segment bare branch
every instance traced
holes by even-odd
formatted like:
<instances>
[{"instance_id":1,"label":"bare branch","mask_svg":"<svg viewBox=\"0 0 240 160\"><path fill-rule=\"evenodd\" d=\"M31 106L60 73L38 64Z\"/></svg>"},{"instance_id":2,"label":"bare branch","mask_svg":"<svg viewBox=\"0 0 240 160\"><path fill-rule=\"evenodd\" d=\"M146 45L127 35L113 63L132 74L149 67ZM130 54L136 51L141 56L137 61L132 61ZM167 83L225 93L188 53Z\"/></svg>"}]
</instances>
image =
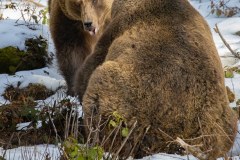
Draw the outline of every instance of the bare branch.
<instances>
[{"instance_id":1,"label":"bare branch","mask_svg":"<svg viewBox=\"0 0 240 160\"><path fill-rule=\"evenodd\" d=\"M229 50L236 58L240 59L240 54L239 56L238 52L235 52L226 41L219 30L218 26L216 25L218 24L215 24L215 28L214 29L217 34L218 32L218 34L223 42L224 44Z\"/></svg>"},{"instance_id":2,"label":"bare branch","mask_svg":"<svg viewBox=\"0 0 240 160\"><path fill-rule=\"evenodd\" d=\"M190 145L183 141L181 138L177 137L177 139L175 141L181 145L188 153L190 153L201 160L207 160L208 158L208 157L205 153L201 151L201 149L197 146Z\"/></svg>"},{"instance_id":3,"label":"bare branch","mask_svg":"<svg viewBox=\"0 0 240 160\"><path fill-rule=\"evenodd\" d=\"M116 153L116 156L119 155L120 152L126 143L133 131L136 127L137 123L137 121L136 121L131 128L131 129L127 136L124 140L122 144ZM116 157L115 156L115 158L116 158Z\"/></svg>"},{"instance_id":4,"label":"bare branch","mask_svg":"<svg viewBox=\"0 0 240 160\"><path fill-rule=\"evenodd\" d=\"M28 2L33 4L38 7L45 7L45 6L38 2L36 2L33 0L25 0Z\"/></svg>"}]
</instances>

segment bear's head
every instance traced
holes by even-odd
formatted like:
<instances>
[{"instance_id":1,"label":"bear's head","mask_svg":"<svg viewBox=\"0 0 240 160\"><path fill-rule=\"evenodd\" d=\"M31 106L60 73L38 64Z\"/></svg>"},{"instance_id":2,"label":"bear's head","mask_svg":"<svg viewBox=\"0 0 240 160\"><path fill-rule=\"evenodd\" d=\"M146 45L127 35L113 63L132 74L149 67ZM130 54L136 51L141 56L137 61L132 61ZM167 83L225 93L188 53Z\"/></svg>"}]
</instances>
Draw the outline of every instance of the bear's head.
<instances>
[{"instance_id":1,"label":"bear's head","mask_svg":"<svg viewBox=\"0 0 240 160\"><path fill-rule=\"evenodd\" d=\"M113 0L79 0L81 1L82 13L82 21L83 19L84 23L88 23L91 22L93 27L95 27L96 30L103 30L110 20L111 18L111 11Z\"/></svg>"}]
</instances>

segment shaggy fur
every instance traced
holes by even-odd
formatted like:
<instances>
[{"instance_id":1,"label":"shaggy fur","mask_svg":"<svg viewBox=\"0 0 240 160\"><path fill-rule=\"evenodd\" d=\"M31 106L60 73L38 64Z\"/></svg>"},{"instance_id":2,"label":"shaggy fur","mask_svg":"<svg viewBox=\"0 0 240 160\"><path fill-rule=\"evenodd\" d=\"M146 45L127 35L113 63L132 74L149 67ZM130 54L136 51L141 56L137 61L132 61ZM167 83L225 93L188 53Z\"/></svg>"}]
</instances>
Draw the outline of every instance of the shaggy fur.
<instances>
[{"instance_id":1,"label":"shaggy fur","mask_svg":"<svg viewBox=\"0 0 240 160\"><path fill-rule=\"evenodd\" d=\"M96 36L91 36L89 32L84 30L83 23L80 19L81 19L81 8L79 2L76 0L49 0L50 22L50 29L51 33L55 46L56 50L56 54L59 67L66 81L68 88L68 94L73 95L73 85L74 77L78 68L82 65L85 59L91 52L96 40Z\"/></svg>"},{"instance_id":2,"label":"shaggy fur","mask_svg":"<svg viewBox=\"0 0 240 160\"><path fill-rule=\"evenodd\" d=\"M208 160L213 160L227 153L233 144L237 129L237 118L229 106L224 80L222 65L213 41L209 27L201 15L191 6L187 0L117 0L113 2L111 15L106 20L111 22L105 28L103 34L98 41L93 53L86 60L78 76L80 80L76 83L80 100L83 96L84 123L90 125L94 128L107 121L115 111L126 119L126 126L130 129L136 120L137 126L119 154L123 157L130 154L136 157L140 157L159 152L177 153L180 147L171 142L179 137L189 144L198 146L206 155ZM106 22L96 21L97 17L107 14L108 10L105 4L108 0L83 0L86 16L94 19L93 24L100 26ZM113 147L110 146L114 138L113 136L104 143L105 152L112 148L111 152L116 152L123 141L123 137L117 135ZM111 128L101 126L98 136L100 142L111 132ZM150 126L150 128L144 137L145 129ZM92 13L90 7L97 11Z\"/></svg>"}]
</instances>

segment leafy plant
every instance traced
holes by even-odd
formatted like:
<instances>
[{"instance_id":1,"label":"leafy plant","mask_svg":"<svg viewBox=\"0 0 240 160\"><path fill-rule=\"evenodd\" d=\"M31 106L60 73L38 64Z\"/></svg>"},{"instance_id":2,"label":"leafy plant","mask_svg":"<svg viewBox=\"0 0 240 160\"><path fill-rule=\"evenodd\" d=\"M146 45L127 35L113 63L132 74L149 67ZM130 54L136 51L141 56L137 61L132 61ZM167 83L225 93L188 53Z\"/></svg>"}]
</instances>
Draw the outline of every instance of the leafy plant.
<instances>
[{"instance_id":1,"label":"leafy plant","mask_svg":"<svg viewBox=\"0 0 240 160\"><path fill-rule=\"evenodd\" d=\"M41 10L40 9L39 14L40 20L42 20L41 23L43 24L47 24L48 22L48 17L47 16L48 12L48 8L46 8ZM38 21L37 25L39 23Z\"/></svg>"},{"instance_id":2,"label":"leafy plant","mask_svg":"<svg viewBox=\"0 0 240 160\"><path fill-rule=\"evenodd\" d=\"M233 78L234 77L234 73L240 74L240 69L237 67L228 67L224 69L225 77L226 78Z\"/></svg>"},{"instance_id":3,"label":"leafy plant","mask_svg":"<svg viewBox=\"0 0 240 160\"><path fill-rule=\"evenodd\" d=\"M233 71L230 70L226 70L225 73L225 78L233 78L234 76Z\"/></svg>"},{"instance_id":4,"label":"leafy plant","mask_svg":"<svg viewBox=\"0 0 240 160\"><path fill-rule=\"evenodd\" d=\"M87 145L79 145L77 140L71 137L68 137L63 143L64 154L65 158L69 159L70 160L99 160L103 158L104 151L102 147L97 146L91 147L87 147Z\"/></svg>"},{"instance_id":5,"label":"leafy plant","mask_svg":"<svg viewBox=\"0 0 240 160\"><path fill-rule=\"evenodd\" d=\"M117 111L116 111L112 113L112 118L109 122L109 127L111 127L116 128L114 127L122 126L123 123L124 126L128 126L126 124L126 119L120 115ZM121 136L123 137L127 137L127 136L129 133L129 129L126 127L122 127L121 130Z\"/></svg>"}]
</instances>

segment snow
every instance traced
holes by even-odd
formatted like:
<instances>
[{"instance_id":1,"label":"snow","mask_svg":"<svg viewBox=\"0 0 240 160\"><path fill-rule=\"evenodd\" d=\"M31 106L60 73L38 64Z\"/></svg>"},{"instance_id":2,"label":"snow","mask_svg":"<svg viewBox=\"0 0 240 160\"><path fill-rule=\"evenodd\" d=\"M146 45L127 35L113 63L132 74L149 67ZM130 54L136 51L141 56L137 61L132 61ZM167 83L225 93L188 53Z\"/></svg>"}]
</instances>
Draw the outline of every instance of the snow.
<instances>
[{"instance_id":1,"label":"snow","mask_svg":"<svg viewBox=\"0 0 240 160\"><path fill-rule=\"evenodd\" d=\"M66 96L64 88L66 84L58 69L55 58L52 64L44 68L34 70L17 72L15 75L0 74L0 105L9 102L1 96L4 92L5 88L10 85L17 86L21 88L28 86L31 83L39 83L44 85L49 89L57 92L45 100L38 101L37 109L39 109L46 104L53 106L56 101L60 101L65 98L67 98L77 106L81 106L75 97ZM214 32L214 29L216 22L220 31L233 50L240 53L240 36L236 35L236 32L240 31L240 19L239 15L230 18L218 17L215 15L210 14L209 0L202 0L201 4L198 0L191 0L190 3L201 13L208 23L212 31L213 38L217 48L224 67L229 66L240 66L240 60L233 57L230 52L223 43L218 34ZM16 22L21 16L17 10L8 9L4 10L0 9L0 13L3 13L4 18L8 18L5 20L0 20L0 48L8 46L15 46L22 50L26 49L24 43L25 39L40 35L47 39L49 43L49 53L53 53L55 52L53 43L49 31L48 26L44 25L40 25L34 26L34 30L28 28L21 20L16 23ZM55 145L37 145L35 146L25 147L20 147L13 149L4 150L3 148L0 148L0 156L5 154L5 158L8 160L33 159L45 159L47 153L51 159L59 159L60 154L59 147ZM196 160L196 158L190 155L189 156L171 155L163 153L153 155L142 158L142 160L173 160L177 159L182 160ZM226 78L225 82L235 94L237 98L235 100L240 99L240 74L234 74L234 78ZM228 154L234 156L240 155L240 121L238 125L239 130L233 148ZM232 7L236 6L240 7L240 3L239 0L232 0L227 4ZM17 126L18 130L25 129L30 123L22 123ZM40 0L40 3L47 6L47 0ZM78 111L79 115L82 115L81 107L78 107ZM230 104L231 107L236 107L236 102ZM239 157L234 157L233 160L239 160ZM41 127L41 122L38 122L38 127ZM216 3L218 0L215 0Z\"/></svg>"},{"instance_id":2,"label":"snow","mask_svg":"<svg viewBox=\"0 0 240 160\"><path fill-rule=\"evenodd\" d=\"M16 125L17 130L16 128L16 130L20 131L21 130L25 130L34 128L31 126L29 129L29 124L30 126L31 122L26 122L24 123L20 123ZM42 121L38 121L36 127L36 128L40 128L42 125Z\"/></svg>"},{"instance_id":3,"label":"snow","mask_svg":"<svg viewBox=\"0 0 240 160\"><path fill-rule=\"evenodd\" d=\"M175 160L173 159L178 160L197 160L196 158L190 155L188 156L189 155L183 156L175 155L171 154L159 153L160 154L156 154L152 156L145 157L141 160Z\"/></svg>"},{"instance_id":4,"label":"snow","mask_svg":"<svg viewBox=\"0 0 240 160\"><path fill-rule=\"evenodd\" d=\"M62 77L58 74L56 73L58 72L57 70L53 68L45 67L45 68L28 71L22 71L18 72L14 75L0 74L0 85L1 83L0 91L0 95L2 95L4 92L5 88L11 85L15 87L17 87L20 83L19 88L23 88L28 86L31 83L36 83L44 85L49 89L55 91L60 87L63 86L67 85L66 84ZM2 104L6 103L6 100L1 96L0 97L0 104Z\"/></svg>"},{"instance_id":5,"label":"snow","mask_svg":"<svg viewBox=\"0 0 240 160\"><path fill-rule=\"evenodd\" d=\"M34 146L25 146L12 149L7 150L5 154L5 151L3 148L0 148L0 155L6 154L5 155L5 158L8 160L29 160L27 159L36 160L43 160L47 159L46 156L51 157L51 159L60 159L60 154L59 147L55 145L38 145Z\"/></svg>"},{"instance_id":6,"label":"snow","mask_svg":"<svg viewBox=\"0 0 240 160\"><path fill-rule=\"evenodd\" d=\"M48 37L45 35L49 34L48 29L46 26L40 27L42 26L35 26L37 27L36 30L30 30L27 26L23 25L20 25L16 23L16 20L3 20L5 21L0 21L0 32L1 36L0 40L1 40L0 46L1 48L9 46L9 45L17 47L21 50L24 50L25 48L25 40L26 38L30 38L41 35L44 35L44 37Z\"/></svg>"}]
</instances>

